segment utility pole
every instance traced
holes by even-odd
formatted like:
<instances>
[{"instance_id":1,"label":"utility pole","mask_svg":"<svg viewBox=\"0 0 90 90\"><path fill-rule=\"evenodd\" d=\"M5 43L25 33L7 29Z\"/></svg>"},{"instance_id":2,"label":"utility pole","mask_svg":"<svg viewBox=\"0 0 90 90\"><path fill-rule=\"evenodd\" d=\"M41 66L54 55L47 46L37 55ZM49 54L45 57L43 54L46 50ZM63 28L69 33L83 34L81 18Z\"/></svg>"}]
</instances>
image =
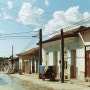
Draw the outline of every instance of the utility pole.
<instances>
[{"instance_id":1,"label":"utility pole","mask_svg":"<svg viewBox=\"0 0 90 90\"><path fill-rule=\"evenodd\" d=\"M39 65L42 65L42 29L40 29L39 34L39 40L40 38L39 45L39 54L40 58Z\"/></svg>"},{"instance_id":2,"label":"utility pole","mask_svg":"<svg viewBox=\"0 0 90 90\"><path fill-rule=\"evenodd\" d=\"M61 83L64 83L64 38L63 33L63 29L61 29L61 60L62 58L61 63L62 67L61 78Z\"/></svg>"},{"instance_id":3,"label":"utility pole","mask_svg":"<svg viewBox=\"0 0 90 90\"><path fill-rule=\"evenodd\" d=\"M12 71L13 69L13 44L12 47L12 60L11 58L12 66Z\"/></svg>"},{"instance_id":4,"label":"utility pole","mask_svg":"<svg viewBox=\"0 0 90 90\"><path fill-rule=\"evenodd\" d=\"M40 29L39 32L39 79L40 77L40 65L42 65L42 29Z\"/></svg>"}]
</instances>

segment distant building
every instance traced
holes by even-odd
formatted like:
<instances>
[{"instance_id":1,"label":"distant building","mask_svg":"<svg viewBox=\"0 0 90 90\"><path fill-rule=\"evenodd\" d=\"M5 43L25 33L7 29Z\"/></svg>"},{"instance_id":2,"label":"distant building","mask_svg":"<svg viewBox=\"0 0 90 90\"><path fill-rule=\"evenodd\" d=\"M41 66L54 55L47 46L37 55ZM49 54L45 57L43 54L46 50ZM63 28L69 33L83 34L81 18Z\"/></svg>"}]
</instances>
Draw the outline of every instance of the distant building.
<instances>
[{"instance_id":1,"label":"distant building","mask_svg":"<svg viewBox=\"0 0 90 90\"><path fill-rule=\"evenodd\" d=\"M31 73L29 74L34 73L38 73L39 69L38 70L39 66L39 48L33 48L29 50L28 51L17 54L19 58L19 71L25 73L29 73L27 74Z\"/></svg>"},{"instance_id":2,"label":"distant building","mask_svg":"<svg viewBox=\"0 0 90 90\"><path fill-rule=\"evenodd\" d=\"M6 57L0 57L0 71L5 71L5 67L7 70L8 62L8 58Z\"/></svg>"},{"instance_id":3,"label":"distant building","mask_svg":"<svg viewBox=\"0 0 90 90\"><path fill-rule=\"evenodd\" d=\"M13 57L13 61L12 58L12 57L8 59L8 71L10 74L13 70L13 73L17 73L19 69L19 58L17 57ZM12 62L13 62L13 63L12 64Z\"/></svg>"}]
</instances>

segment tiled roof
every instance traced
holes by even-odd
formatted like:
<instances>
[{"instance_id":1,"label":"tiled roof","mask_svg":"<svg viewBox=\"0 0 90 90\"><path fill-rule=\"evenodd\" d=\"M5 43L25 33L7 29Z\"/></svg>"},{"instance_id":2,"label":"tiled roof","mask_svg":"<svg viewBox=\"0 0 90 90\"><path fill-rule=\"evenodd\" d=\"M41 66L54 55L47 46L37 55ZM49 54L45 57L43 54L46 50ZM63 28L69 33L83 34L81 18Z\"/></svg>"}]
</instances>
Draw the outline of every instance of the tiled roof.
<instances>
[{"instance_id":1,"label":"tiled roof","mask_svg":"<svg viewBox=\"0 0 90 90\"><path fill-rule=\"evenodd\" d=\"M38 48L33 48L27 51L17 54L19 56L27 55L32 54L38 54L39 52L39 48L37 47Z\"/></svg>"},{"instance_id":2,"label":"tiled roof","mask_svg":"<svg viewBox=\"0 0 90 90\"><path fill-rule=\"evenodd\" d=\"M81 26L75 29L64 32L64 38L71 37L77 37L79 32L84 30L88 28L87 27ZM57 34L59 35L56 35L49 39L42 42L42 43L46 43L58 40L62 39L61 38L61 34ZM89 28L90 28L90 27L89 26Z\"/></svg>"}]
</instances>

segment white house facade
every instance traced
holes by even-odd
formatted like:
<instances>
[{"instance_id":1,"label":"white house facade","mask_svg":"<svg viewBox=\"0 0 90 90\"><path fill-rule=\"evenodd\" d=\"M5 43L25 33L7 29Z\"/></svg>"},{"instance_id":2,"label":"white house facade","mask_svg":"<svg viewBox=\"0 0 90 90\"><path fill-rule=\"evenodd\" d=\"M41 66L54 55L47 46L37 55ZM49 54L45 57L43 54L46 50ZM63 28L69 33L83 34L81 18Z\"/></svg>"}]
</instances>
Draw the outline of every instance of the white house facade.
<instances>
[{"instance_id":1,"label":"white house facade","mask_svg":"<svg viewBox=\"0 0 90 90\"><path fill-rule=\"evenodd\" d=\"M90 77L90 69L89 71L90 65L90 53L89 55L90 51L89 52L90 48L90 27L82 27L81 25L81 27L65 32L64 33L64 74L66 79L76 78L77 79L83 79L87 77ZM58 77L60 77L61 73L62 73L61 70L62 65L61 62L61 39L60 41L61 35L57 35L53 37L48 40L44 41L43 42L42 47L43 45L42 52L42 65L51 65L55 67L55 71Z\"/></svg>"},{"instance_id":2,"label":"white house facade","mask_svg":"<svg viewBox=\"0 0 90 90\"><path fill-rule=\"evenodd\" d=\"M21 72L29 74L34 73L38 73L39 69L39 48L33 48L25 52L23 52L19 54L18 53L19 59L19 73L23 73Z\"/></svg>"}]
</instances>

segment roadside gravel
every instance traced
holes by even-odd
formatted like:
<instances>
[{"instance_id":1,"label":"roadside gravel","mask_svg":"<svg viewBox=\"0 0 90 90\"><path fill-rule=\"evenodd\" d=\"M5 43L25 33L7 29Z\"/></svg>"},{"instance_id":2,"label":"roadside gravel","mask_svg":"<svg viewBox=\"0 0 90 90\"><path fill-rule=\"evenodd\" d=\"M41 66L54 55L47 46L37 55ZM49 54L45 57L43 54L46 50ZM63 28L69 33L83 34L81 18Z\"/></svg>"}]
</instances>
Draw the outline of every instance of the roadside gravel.
<instances>
[{"instance_id":1,"label":"roadside gravel","mask_svg":"<svg viewBox=\"0 0 90 90\"><path fill-rule=\"evenodd\" d=\"M36 74L25 74L21 75L17 74L12 74L11 76L15 77L19 79L21 79L22 82L21 83L22 87L26 88L26 90L90 90L90 82L80 81L81 80L77 81L79 80L74 80L66 81L66 83L61 83L60 79L58 82L58 80L53 82L48 80L43 81L42 79L38 79L38 75Z\"/></svg>"},{"instance_id":2,"label":"roadside gravel","mask_svg":"<svg viewBox=\"0 0 90 90\"><path fill-rule=\"evenodd\" d=\"M0 85L0 90L13 90L10 86L6 85Z\"/></svg>"}]
</instances>

